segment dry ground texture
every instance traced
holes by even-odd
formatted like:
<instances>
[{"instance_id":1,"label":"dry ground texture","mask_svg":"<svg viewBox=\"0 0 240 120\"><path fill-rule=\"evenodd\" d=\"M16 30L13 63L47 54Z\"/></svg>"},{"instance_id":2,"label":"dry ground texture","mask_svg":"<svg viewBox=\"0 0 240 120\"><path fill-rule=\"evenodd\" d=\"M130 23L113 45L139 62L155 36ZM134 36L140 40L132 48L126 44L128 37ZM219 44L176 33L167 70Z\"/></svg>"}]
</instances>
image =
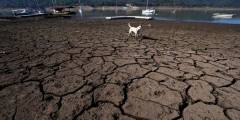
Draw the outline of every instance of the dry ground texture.
<instances>
[{"instance_id":1,"label":"dry ground texture","mask_svg":"<svg viewBox=\"0 0 240 120\"><path fill-rule=\"evenodd\" d=\"M240 120L240 26L220 25L189 23L183 23L156 21L141 21L131 20L132 25L142 24L144 27L144 35L142 40L127 37L128 28L127 24L129 20L111 21L98 20L94 21L82 21L67 19L46 19L39 21L34 21L30 20L14 22L0 22L0 120L9 120L13 119L20 120L94 120L132 120L136 119L149 120Z\"/></svg>"}]
</instances>

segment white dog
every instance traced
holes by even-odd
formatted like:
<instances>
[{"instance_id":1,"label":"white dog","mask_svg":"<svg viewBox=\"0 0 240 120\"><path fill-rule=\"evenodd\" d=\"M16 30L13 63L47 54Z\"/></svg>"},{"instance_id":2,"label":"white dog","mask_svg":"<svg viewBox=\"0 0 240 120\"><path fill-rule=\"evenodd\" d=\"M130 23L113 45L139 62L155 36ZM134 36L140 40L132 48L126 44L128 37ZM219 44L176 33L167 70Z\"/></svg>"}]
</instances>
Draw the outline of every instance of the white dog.
<instances>
[{"instance_id":1,"label":"white dog","mask_svg":"<svg viewBox=\"0 0 240 120\"><path fill-rule=\"evenodd\" d=\"M140 34L142 27L140 24L138 27L133 27L129 24L131 23L128 23L129 28L129 32L128 36L130 36L133 32L136 38L137 37L141 34L141 32Z\"/></svg>"}]
</instances>

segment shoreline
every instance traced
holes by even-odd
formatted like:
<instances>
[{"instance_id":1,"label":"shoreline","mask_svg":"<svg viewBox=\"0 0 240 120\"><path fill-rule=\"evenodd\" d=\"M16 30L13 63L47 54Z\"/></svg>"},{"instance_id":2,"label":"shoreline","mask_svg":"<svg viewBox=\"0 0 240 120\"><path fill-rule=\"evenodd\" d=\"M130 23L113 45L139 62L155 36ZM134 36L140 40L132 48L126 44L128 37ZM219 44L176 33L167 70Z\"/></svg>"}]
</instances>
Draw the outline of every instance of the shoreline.
<instances>
[{"instance_id":1,"label":"shoreline","mask_svg":"<svg viewBox=\"0 0 240 120\"><path fill-rule=\"evenodd\" d=\"M219 26L217 25L224 26L233 26L240 27L240 24L221 23L217 23L205 21L195 21L179 20L169 20L171 19L167 20L168 19L160 20L153 19L151 20L146 20L149 21L159 22L170 23L179 24L179 23L184 25L185 24L205 25L214 25ZM17 19L1 18L0 16L0 23L8 23L6 22L12 23L26 21L31 21L29 22L33 21L36 22L38 21L54 19L57 20L61 20L58 18L45 18L41 17L37 18L36 17L30 18L21 18ZM80 21L77 19L73 18L73 19L66 18L64 19L68 19L70 20L82 22L91 21L97 21L95 22L104 21L124 21L128 20L129 21L133 21L134 19L129 19L111 20L107 20L103 18L93 18L95 19L89 18L81 19ZM136 19L135 19L136 21L141 21Z\"/></svg>"},{"instance_id":2,"label":"shoreline","mask_svg":"<svg viewBox=\"0 0 240 120\"><path fill-rule=\"evenodd\" d=\"M206 11L219 11L217 10L224 11L232 11L239 10L240 12L240 8L224 7L225 8L215 7L185 7L177 6L173 7L165 6L149 6L149 8L153 8L159 10L175 10L173 9L180 10L192 10L203 11L201 10ZM135 6L131 7L121 6L99 6L95 7L87 6L81 6L82 10L88 10L86 11L97 10L115 10L117 8L119 10L141 10L146 8L143 6ZM0 8L0 12L3 12L8 11L14 9L19 9L17 8ZM81 7L79 6L74 6L78 9ZM51 8L49 7L45 7L45 9Z\"/></svg>"},{"instance_id":3,"label":"shoreline","mask_svg":"<svg viewBox=\"0 0 240 120\"><path fill-rule=\"evenodd\" d=\"M130 19L126 19L112 20L107 20L103 18L97 18L91 19L93 18L87 18L79 20L74 18L66 18L62 19L58 18L45 18L41 17L37 18L36 17L34 18L25 18L15 19L9 20L11 19L1 19L0 17L0 23L8 23L12 24L13 23L26 22L36 22L47 21L51 21L55 20L57 21L61 20L66 21L74 21L74 22L78 21L80 23L87 22L85 23L92 22L105 22L103 23L110 22L114 22L129 21L140 21L153 22L157 24L164 24L185 25L191 25L202 26L200 25L206 26L210 25L211 26L229 26L235 28L239 28L240 26L240 24L236 24L220 23L207 22L199 21L193 21L175 20L158 20L154 19L150 20Z\"/></svg>"},{"instance_id":4,"label":"shoreline","mask_svg":"<svg viewBox=\"0 0 240 120\"><path fill-rule=\"evenodd\" d=\"M209 21L205 21L191 20L185 20L169 19L153 19L151 20L145 20L148 21L163 22L170 23L174 23L191 24L203 24L203 25L207 24L218 25L235 26L240 27L240 24L228 23L217 23ZM0 23L3 22L3 23L8 22L13 22L30 21L36 21L34 22L39 21L52 19L59 20L62 18L46 18L42 16L38 16L40 17L35 17L17 18L13 19L4 17L0 17ZM81 20L80 20L76 18L63 18L66 19L76 21L97 21L95 22L102 21L126 21L126 20L130 21L134 20L134 19L127 19L111 20L106 20L105 17L99 18L94 18L96 17L90 18L92 17L87 17L85 18L81 18ZM139 19L135 19L137 22L138 20Z\"/></svg>"}]
</instances>

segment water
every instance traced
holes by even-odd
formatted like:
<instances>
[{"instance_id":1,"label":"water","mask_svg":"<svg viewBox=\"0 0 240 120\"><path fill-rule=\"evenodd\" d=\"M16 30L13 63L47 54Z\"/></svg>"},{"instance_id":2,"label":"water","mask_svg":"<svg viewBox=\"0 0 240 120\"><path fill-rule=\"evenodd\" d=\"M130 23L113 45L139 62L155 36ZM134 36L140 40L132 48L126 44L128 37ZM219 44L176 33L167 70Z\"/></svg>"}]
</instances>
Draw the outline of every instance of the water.
<instances>
[{"instance_id":1,"label":"water","mask_svg":"<svg viewBox=\"0 0 240 120\"><path fill-rule=\"evenodd\" d=\"M217 23L226 24L240 24L240 11L236 10L218 11L212 11L214 10L207 11L201 10L203 11L197 10L177 10L175 14L170 10L156 10L156 14L153 16L155 20L163 20L180 21L199 22ZM141 15L141 10L130 11L126 10L121 10L117 11L113 10L100 10L84 11L83 9L82 14L79 13L75 15L77 16L73 16L73 18L82 19L102 19L107 16L124 15L137 15L137 16ZM229 19L216 19L212 18L212 14L214 13L225 13L236 14L233 18ZM8 16L12 14L11 12L0 12L0 16Z\"/></svg>"},{"instance_id":2,"label":"water","mask_svg":"<svg viewBox=\"0 0 240 120\"><path fill-rule=\"evenodd\" d=\"M175 12L175 14L173 14L173 12L169 10L156 10L156 14L153 16L155 20L162 20L179 21L198 22L218 23L227 24L240 24L240 11L235 10L223 11L212 11L214 10L209 11L191 10L180 10ZM141 15L141 10L131 11L121 11L123 10L118 11L112 10L113 11L107 10L109 11L98 10L95 10L91 11L83 11L82 15L78 14L77 14L76 18L103 18L107 16L111 16L120 15L118 16L125 15L133 15L133 16L137 15ZM232 17L234 18L228 19L216 19L212 18L213 13L225 13L234 14L236 15Z\"/></svg>"}]
</instances>

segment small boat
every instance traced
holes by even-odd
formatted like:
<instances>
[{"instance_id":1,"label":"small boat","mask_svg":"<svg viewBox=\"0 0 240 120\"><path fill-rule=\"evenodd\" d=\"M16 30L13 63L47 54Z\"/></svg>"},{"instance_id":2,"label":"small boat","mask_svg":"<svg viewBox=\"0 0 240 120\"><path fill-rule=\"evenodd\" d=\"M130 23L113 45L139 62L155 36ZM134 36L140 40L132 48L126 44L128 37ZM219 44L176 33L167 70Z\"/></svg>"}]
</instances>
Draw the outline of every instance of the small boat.
<instances>
[{"instance_id":1,"label":"small boat","mask_svg":"<svg viewBox=\"0 0 240 120\"><path fill-rule=\"evenodd\" d=\"M29 17L42 16L47 14L40 10L35 11L37 10L22 9L15 9L17 10L12 10L12 12L13 16L17 18L24 17Z\"/></svg>"},{"instance_id":2,"label":"small boat","mask_svg":"<svg viewBox=\"0 0 240 120\"><path fill-rule=\"evenodd\" d=\"M73 17L71 16L78 13L74 10L72 10L76 8L72 6L68 7L62 6L57 6L59 7L55 7L51 8L49 14L45 17L49 18L62 17L68 18Z\"/></svg>"},{"instance_id":3,"label":"small boat","mask_svg":"<svg viewBox=\"0 0 240 120\"><path fill-rule=\"evenodd\" d=\"M31 12L27 9L14 9L16 10L12 10L13 17L14 16L23 16L31 14L29 13Z\"/></svg>"},{"instance_id":4,"label":"small boat","mask_svg":"<svg viewBox=\"0 0 240 120\"><path fill-rule=\"evenodd\" d=\"M148 0L147 1L146 9L144 10L142 10L142 15L147 15L145 16L154 15L155 14L155 10L153 9L148 9Z\"/></svg>"},{"instance_id":5,"label":"small boat","mask_svg":"<svg viewBox=\"0 0 240 120\"><path fill-rule=\"evenodd\" d=\"M212 17L216 19L230 19L236 14L230 14L218 13L214 13Z\"/></svg>"},{"instance_id":6,"label":"small boat","mask_svg":"<svg viewBox=\"0 0 240 120\"><path fill-rule=\"evenodd\" d=\"M146 10L142 10L142 15L148 15L146 16L150 15L154 15L155 14L155 10L151 9L144 9Z\"/></svg>"}]
</instances>

